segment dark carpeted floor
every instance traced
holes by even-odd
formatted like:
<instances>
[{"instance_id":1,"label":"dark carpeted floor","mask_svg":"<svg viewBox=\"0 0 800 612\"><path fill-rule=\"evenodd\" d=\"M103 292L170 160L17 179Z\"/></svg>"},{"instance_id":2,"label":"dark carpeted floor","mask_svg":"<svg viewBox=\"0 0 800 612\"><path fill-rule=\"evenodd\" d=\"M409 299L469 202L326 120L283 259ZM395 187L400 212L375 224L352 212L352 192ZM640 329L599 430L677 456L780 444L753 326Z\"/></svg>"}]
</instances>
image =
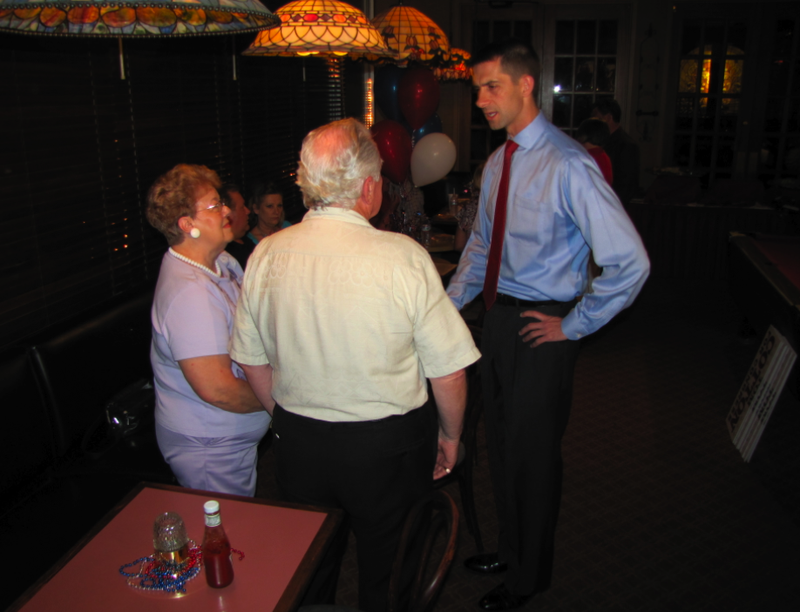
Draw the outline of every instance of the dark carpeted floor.
<instances>
[{"instance_id":1,"label":"dark carpeted floor","mask_svg":"<svg viewBox=\"0 0 800 612\"><path fill-rule=\"evenodd\" d=\"M527 603L525 610L573 612L590 611L792 611L800 607L800 415L800 403L785 391L751 463L745 464L729 438L724 421L760 339L743 340L738 334L742 316L722 285L651 280L634 306L583 345L578 363L572 416L564 441L565 479L552 589ZM477 600L501 579L474 575L461 566L465 558L475 553L475 543L462 525L456 559L435 611L477 610ZM477 510L486 547L491 550L496 537L496 523L482 430L475 480ZM352 542L344 563L336 602L356 607L357 568ZM276 497L270 452L260 463L259 496ZM447 487L460 506L458 485Z\"/></svg>"}]
</instances>

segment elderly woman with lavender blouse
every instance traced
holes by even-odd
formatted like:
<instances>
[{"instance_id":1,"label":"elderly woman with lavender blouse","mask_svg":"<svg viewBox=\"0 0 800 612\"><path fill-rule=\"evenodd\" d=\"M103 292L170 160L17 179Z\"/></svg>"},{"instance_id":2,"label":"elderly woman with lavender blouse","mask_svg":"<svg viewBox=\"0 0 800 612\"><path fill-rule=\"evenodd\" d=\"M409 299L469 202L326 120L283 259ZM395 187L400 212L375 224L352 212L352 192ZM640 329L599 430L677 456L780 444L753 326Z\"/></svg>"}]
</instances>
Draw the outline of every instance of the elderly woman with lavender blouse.
<instances>
[{"instance_id":1,"label":"elderly woman with lavender blouse","mask_svg":"<svg viewBox=\"0 0 800 612\"><path fill-rule=\"evenodd\" d=\"M151 352L156 392L156 434L161 452L182 486L231 494L254 495L256 479L257 445L268 429L271 418L254 394L240 367L229 358L228 344L243 274L237 261L223 249L233 237L229 208L220 202L217 190L221 183L216 173L203 166L180 164L158 179L148 193L147 219L165 237L170 246L162 261L152 311L153 338Z\"/></svg>"}]
</instances>

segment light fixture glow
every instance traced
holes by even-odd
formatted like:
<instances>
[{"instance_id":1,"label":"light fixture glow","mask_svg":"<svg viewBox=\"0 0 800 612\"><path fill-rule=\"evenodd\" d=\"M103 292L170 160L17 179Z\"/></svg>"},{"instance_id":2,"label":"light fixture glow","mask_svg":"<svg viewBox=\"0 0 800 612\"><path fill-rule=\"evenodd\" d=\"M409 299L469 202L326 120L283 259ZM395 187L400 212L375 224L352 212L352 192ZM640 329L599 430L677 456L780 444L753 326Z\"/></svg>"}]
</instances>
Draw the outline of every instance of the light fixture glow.
<instances>
[{"instance_id":1,"label":"light fixture glow","mask_svg":"<svg viewBox=\"0 0 800 612\"><path fill-rule=\"evenodd\" d=\"M362 55L368 53L383 57L389 53L379 33L369 22L363 12L348 4L335 0L295 0L276 10L275 14L280 20L280 27L260 32L254 42L244 51L243 55L288 56L320 54L341 56L349 54Z\"/></svg>"},{"instance_id":2,"label":"light fixture glow","mask_svg":"<svg viewBox=\"0 0 800 612\"><path fill-rule=\"evenodd\" d=\"M391 54L394 61L402 65L409 61L426 62L433 62L442 65L446 62L450 47L448 38L435 22L415 8L406 6L400 3L379 14L372 20L372 24L380 33ZM372 61L381 61L380 57L367 55L366 59Z\"/></svg>"},{"instance_id":3,"label":"light fixture glow","mask_svg":"<svg viewBox=\"0 0 800 612\"><path fill-rule=\"evenodd\" d=\"M374 96L373 85L374 83L372 78L368 78L366 81L365 102L365 124L367 128L371 128L374 123Z\"/></svg>"},{"instance_id":4,"label":"light fixture glow","mask_svg":"<svg viewBox=\"0 0 800 612\"><path fill-rule=\"evenodd\" d=\"M257 31L279 25L279 19L257 0L0 0L0 31L42 35L139 38L146 37L216 35Z\"/></svg>"},{"instance_id":5,"label":"light fixture glow","mask_svg":"<svg viewBox=\"0 0 800 612\"><path fill-rule=\"evenodd\" d=\"M436 78L442 81L464 80L469 81L472 79L472 69L466 64L471 57L471 54L464 50L451 47L446 60L442 66L434 68L434 74Z\"/></svg>"}]
</instances>

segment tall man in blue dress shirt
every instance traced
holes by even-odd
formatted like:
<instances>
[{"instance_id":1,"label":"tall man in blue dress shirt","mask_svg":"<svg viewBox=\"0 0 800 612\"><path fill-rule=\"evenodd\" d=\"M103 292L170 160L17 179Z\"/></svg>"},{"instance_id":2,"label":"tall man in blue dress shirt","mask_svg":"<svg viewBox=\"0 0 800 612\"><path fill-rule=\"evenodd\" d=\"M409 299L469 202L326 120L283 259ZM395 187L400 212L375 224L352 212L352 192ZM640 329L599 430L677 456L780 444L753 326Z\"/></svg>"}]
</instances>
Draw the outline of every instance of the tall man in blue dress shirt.
<instances>
[{"instance_id":1,"label":"tall man in blue dress shirt","mask_svg":"<svg viewBox=\"0 0 800 612\"><path fill-rule=\"evenodd\" d=\"M504 581L479 600L485 610L506 610L521 607L531 596L551 586L555 529L560 505L562 474L561 443L571 406L573 374L579 339L599 329L635 299L649 273L649 263L643 244L622 205L582 146L553 126L540 112L535 97L540 68L538 57L529 46L518 41L491 44L473 57L473 81L477 94L477 104L494 130L503 129L519 148L511 148L507 203L496 300L488 305L484 323L482 372L490 468L499 519L498 552L478 555L467 560L467 567L480 573L506 573ZM472 233L447 292L459 310L484 289L497 200L503 171L505 146L492 153L485 168L478 213ZM604 273L593 281L591 292L585 293L587 264L590 248Z\"/></svg>"}]
</instances>

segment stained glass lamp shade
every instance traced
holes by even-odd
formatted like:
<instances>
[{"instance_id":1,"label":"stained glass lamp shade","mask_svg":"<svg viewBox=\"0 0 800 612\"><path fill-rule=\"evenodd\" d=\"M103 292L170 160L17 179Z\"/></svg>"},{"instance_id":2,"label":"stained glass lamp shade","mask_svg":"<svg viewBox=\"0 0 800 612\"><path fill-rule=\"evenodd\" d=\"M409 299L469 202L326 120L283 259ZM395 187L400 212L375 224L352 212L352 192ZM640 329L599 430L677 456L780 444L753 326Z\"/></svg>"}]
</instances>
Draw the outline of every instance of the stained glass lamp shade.
<instances>
[{"instance_id":1,"label":"stained glass lamp shade","mask_svg":"<svg viewBox=\"0 0 800 612\"><path fill-rule=\"evenodd\" d=\"M274 27L279 23L278 18L257 0L0 0L0 31L61 36L131 37L185 36L242 33Z\"/></svg>"},{"instance_id":2,"label":"stained glass lamp shade","mask_svg":"<svg viewBox=\"0 0 800 612\"><path fill-rule=\"evenodd\" d=\"M338 56L369 53L379 56L385 56L388 52L379 33L370 23L362 11L348 4L334 0L295 0L275 11L275 15L280 19L280 27L260 32L252 45L242 55L288 56L320 54Z\"/></svg>"},{"instance_id":3,"label":"stained glass lamp shade","mask_svg":"<svg viewBox=\"0 0 800 612\"><path fill-rule=\"evenodd\" d=\"M449 52L450 46L448 38L435 22L415 8L405 6L400 3L377 15L372 21L373 26L380 32L387 46L397 61L403 63L411 60L421 62L444 62Z\"/></svg>"}]
</instances>

